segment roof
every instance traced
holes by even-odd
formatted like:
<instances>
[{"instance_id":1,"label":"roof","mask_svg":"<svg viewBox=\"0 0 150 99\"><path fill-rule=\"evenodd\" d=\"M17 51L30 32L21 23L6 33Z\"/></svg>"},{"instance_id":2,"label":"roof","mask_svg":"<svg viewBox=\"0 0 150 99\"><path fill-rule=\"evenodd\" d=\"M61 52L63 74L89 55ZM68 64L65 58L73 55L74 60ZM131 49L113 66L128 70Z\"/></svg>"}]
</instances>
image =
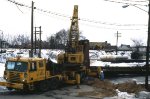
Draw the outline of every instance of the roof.
<instances>
[{"instance_id":1,"label":"roof","mask_svg":"<svg viewBox=\"0 0 150 99\"><path fill-rule=\"evenodd\" d=\"M124 45L122 44L119 48L118 46L118 50L125 51L132 51L132 47L131 49L130 45Z\"/></svg>"}]
</instances>

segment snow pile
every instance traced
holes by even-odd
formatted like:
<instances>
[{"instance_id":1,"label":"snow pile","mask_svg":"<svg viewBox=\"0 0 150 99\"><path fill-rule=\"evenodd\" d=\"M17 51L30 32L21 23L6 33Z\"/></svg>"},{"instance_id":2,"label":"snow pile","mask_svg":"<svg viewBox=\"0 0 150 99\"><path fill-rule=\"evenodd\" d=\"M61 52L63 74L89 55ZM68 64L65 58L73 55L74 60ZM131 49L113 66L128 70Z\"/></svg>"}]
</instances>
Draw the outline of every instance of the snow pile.
<instances>
[{"instance_id":1,"label":"snow pile","mask_svg":"<svg viewBox=\"0 0 150 99\"><path fill-rule=\"evenodd\" d=\"M136 98L135 95L136 94L129 94L126 92L122 92L118 91L118 95L113 97L106 97L102 99L146 99L148 98Z\"/></svg>"},{"instance_id":2,"label":"snow pile","mask_svg":"<svg viewBox=\"0 0 150 99\"><path fill-rule=\"evenodd\" d=\"M110 97L106 97L102 99L150 99L150 92L143 91L136 93L138 94L132 94L134 93L130 94L126 92L121 92L118 90L116 90L118 94L116 95L118 96Z\"/></svg>"},{"instance_id":3,"label":"snow pile","mask_svg":"<svg viewBox=\"0 0 150 99\"><path fill-rule=\"evenodd\" d=\"M118 93L117 98L120 99L133 99L134 98L135 99L135 94L129 94L126 92L122 92L117 89L116 88L117 95Z\"/></svg>"}]
</instances>

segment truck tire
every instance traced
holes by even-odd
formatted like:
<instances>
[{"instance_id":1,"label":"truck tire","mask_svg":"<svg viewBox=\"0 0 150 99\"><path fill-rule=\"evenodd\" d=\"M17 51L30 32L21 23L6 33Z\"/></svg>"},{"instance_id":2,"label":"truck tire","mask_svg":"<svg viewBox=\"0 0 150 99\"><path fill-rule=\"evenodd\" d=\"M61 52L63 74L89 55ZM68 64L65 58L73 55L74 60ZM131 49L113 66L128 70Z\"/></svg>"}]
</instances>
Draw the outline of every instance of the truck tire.
<instances>
[{"instance_id":1,"label":"truck tire","mask_svg":"<svg viewBox=\"0 0 150 99\"><path fill-rule=\"evenodd\" d=\"M49 81L51 91L52 90L57 89L59 86L59 79L57 78L51 78Z\"/></svg>"},{"instance_id":2,"label":"truck tire","mask_svg":"<svg viewBox=\"0 0 150 99\"><path fill-rule=\"evenodd\" d=\"M12 88L8 87L7 88L9 91L14 90Z\"/></svg>"},{"instance_id":3,"label":"truck tire","mask_svg":"<svg viewBox=\"0 0 150 99\"><path fill-rule=\"evenodd\" d=\"M38 86L38 90L41 92L45 92L49 90L49 83L46 79L45 81L41 81Z\"/></svg>"},{"instance_id":4,"label":"truck tire","mask_svg":"<svg viewBox=\"0 0 150 99\"><path fill-rule=\"evenodd\" d=\"M80 79L81 83L83 83L86 77L86 73L85 72L81 72L80 75Z\"/></svg>"}]
</instances>

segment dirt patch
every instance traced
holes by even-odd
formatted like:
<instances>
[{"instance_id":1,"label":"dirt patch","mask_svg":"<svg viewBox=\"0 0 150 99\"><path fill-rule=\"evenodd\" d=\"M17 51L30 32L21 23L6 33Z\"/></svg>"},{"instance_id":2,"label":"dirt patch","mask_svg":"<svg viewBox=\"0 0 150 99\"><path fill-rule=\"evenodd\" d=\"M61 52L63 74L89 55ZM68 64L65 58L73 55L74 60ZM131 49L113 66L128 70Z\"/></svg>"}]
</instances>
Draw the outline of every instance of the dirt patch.
<instances>
[{"instance_id":1,"label":"dirt patch","mask_svg":"<svg viewBox=\"0 0 150 99\"><path fill-rule=\"evenodd\" d=\"M113 93L107 94L105 93L109 93L105 90L101 90L103 91L98 91L86 92L82 92L78 93L78 96L82 97L86 97L97 98L101 98L107 97L111 96L109 97L114 96Z\"/></svg>"},{"instance_id":2,"label":"dirt patch","mask_svg":"<svg viewBox=\"0 0 150 99\"><path fill-rule=\"evenodd\" d=\"M104 80L102 81L98 79L92 79L85 81L85 84L89 85L93 87L94 87L94 91L86 92L81 92L77 95L81 96L94 97L98 98L109 97L116 96L117 94L116 89L117 89L122 92L135 93L142 91L145 91L144 85L140 85L138 84L134 81L130 81L118 84L115 84L111 82L108 80Z\"/></svg>"},{"instance_id":3,"label":"dirt patch","mask_svg":"<svg viewBox=\"0 0 150 99\"><path fill-rule=\"evenodd\" d=\"M89 80L85 81L85 84L89 85L93 87L94 87L94 91L88 92L80 92L79 95L80 96L97 97L96 98L111 97L117 95L116 91L115 90L115 85L109 81L107 80L102 81L98 79L91 79L93 80Z\"/></svg>"}]
</instances>

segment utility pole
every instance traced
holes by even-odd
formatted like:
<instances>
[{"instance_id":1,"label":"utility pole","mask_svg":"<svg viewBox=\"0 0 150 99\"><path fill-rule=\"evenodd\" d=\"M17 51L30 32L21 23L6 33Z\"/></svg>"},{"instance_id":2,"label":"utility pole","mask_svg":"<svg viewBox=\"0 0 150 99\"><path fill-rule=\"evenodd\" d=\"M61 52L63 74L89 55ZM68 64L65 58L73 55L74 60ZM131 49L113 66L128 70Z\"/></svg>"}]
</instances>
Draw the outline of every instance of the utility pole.
<instances>
[{"instance_id":1,"label":"utility pole","mask_svg":"<svg viewBox=\"0 0 150 99\"><path fill-rule=\"evenodd\" d=\"M146 67L145 70L146 68L145 79L145 87L148 91L149 89L148 81L149 71L149 54L150 40L150 0L149 1L149 6L148 17L149 15L148 24L148 30L147 43L146 57Z\"/></svg>"},{"instance_id":2,"label":"utility pole","mask_svg":"<svg viewBox=\"0 0 150 99\"><path fill-rule=\"evenodd\" d=\"M3 32L2 30L1 37L1 54L3 52L2 47L3 49Z\"/></svg>"},{"instance_id":3,"label":"utility pole","mask_svg":"<svg viewBox=\"0 0 150 99\"><path fill-rule=\"evenodd\" d=\"M36 28L38 27L35 27L35 34L34 32L35 36L35 55L36 53L36 40L37 42L36 37Z\"/></svg>"},{"instance_id":4,"label":"utility pole","mask_svg":"<svg viewBox=\"0 0 150 99\"><path fill-rule=\"evenodd\" d=\"M117 30L116 37L117 37L116 40L116 56L118 52L118 37L121 37L121 33L120 32L119 34Z\"/></svg>"},{"instance_id":5,"label":"utility pole","mask_svg":"<svg viewBox=\"0 0 150 99\"><path fill-rule=\"evenodd\" d=\"M34 28L33 23L33 18L34 6L34 2L32 1L31 14L31 48L30 57L33 57L33 26Z\"/></svg>"},{"instance_id":6,"label":"utility pole","mask_svg":"<svg viewBox=\"0 0 150 99\"><path fill-rule=\"evenodd\" d=\"M40 29L40 33L39 34L40 38L39 49L39 53L38 57L41 57L41 26L38 28Z\"/></svg>"}]
</instances>

